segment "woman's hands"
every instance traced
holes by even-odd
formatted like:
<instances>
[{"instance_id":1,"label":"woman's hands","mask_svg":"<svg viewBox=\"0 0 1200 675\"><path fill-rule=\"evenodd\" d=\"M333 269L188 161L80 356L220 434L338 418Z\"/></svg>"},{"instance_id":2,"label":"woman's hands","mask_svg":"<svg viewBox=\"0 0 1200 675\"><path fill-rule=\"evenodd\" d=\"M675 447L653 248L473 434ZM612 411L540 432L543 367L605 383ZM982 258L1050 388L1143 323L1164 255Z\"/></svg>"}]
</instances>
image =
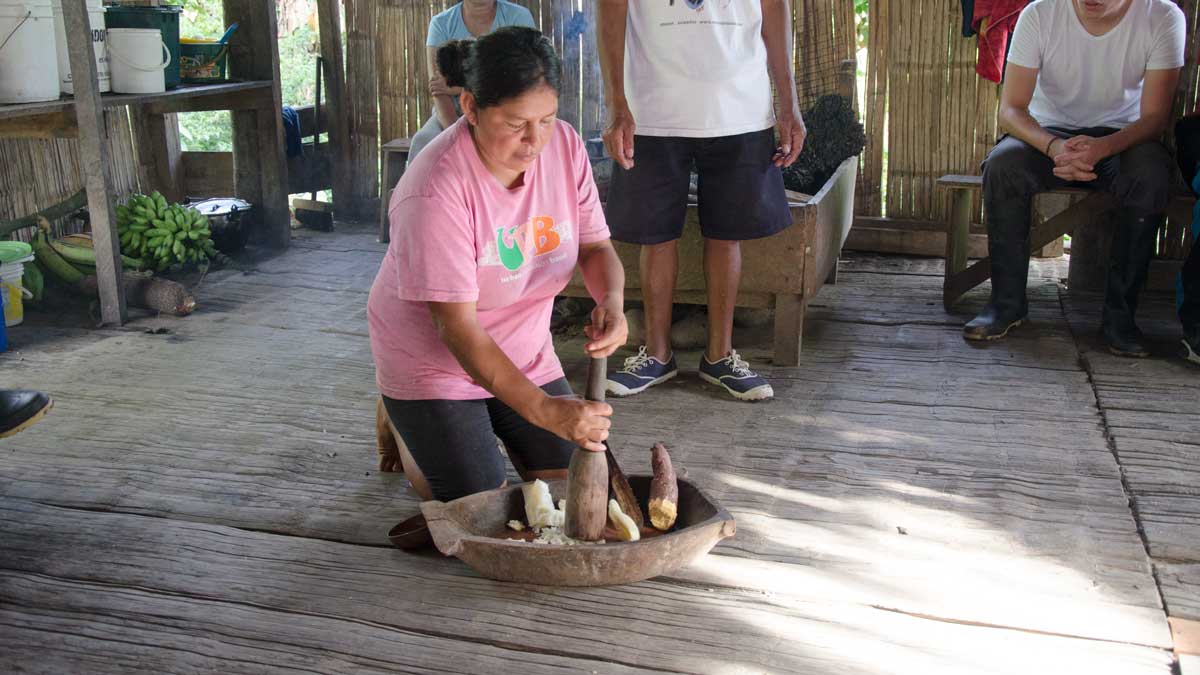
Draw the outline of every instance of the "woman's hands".
<instances>
[{"instance_id":1,"label":"woman's hands","mask_svg":"<svg viewBox=\"0 0 1200 675\"><path fill-rule=\"evenodd\" d=\"M628 327L621 304L615 301L596 305L591 314L591 324L584 327L584 331L589 340L584 346L585 352L590 358L599 358L608 357L626 342L628 337Z\"/></svg>"},{"instance_id":2,"label":"woman's hands","mask_svg":"<svg viewBox=\"0 0 1200 675\"><path fill-rule=\"evenodd\" d=\"M574 397L552 397L546 396L536 410L530 421L536 425L572 442L585 449L596 452L604 452L606 448L602 442L608 439L611 423L612 407L602 402L588 401Z\"/></svg>"}]
</instances>

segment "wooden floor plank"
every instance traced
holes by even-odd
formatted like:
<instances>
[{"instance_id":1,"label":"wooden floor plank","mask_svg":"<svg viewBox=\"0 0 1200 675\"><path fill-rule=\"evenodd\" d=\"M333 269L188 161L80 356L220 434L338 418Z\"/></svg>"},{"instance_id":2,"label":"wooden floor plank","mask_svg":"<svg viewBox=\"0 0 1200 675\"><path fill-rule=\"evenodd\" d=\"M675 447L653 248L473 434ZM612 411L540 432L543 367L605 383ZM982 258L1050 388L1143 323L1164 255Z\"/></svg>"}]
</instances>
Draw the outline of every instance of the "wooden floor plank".
<instances>
[{"instance_id":1,"label":"wooden floor plank","mask_svg":"<svg viewBox=\"0 0 1200 675\"><path fill-rule=\"evenodd\" d=\"M739 519L739 533L700 565L652 588L713 588L718 597L778 598L770 607L734 603L737 625L780 623L804 634L812 615L836 606L850 626L867 625L878 608L939 619L1166 648L1171 641L1153 578L1104 425L1136 424L1141 453L1151 456L1190 430L1152 418L1176 413L1114 408L1102 416L1092 378L1080 365L1077 336L1062 318L1055 265L1034 264L1039 280L1031 282L1034 323L985 349L962 342L960 323L986 299L986 285L967 297L958 315L940 309L940 271L896 264L852 269L818 297L798 370L772 367L769 344L738 343L740 350L774 382L778 400L754 406L730 401L692 375L699 353L681 353L682 377L629 401L615 401L614 447L629 473L647 472L649 444L664 440L691 477L713 492ZM17 382L54 391L58 404L50 420L9 441L0 454L0 495L20 501L188 521L180 527L224 526L351 543L382 543L386 528L416 508L401 478L374 471L374 384L363 306L383 247L354 230L308 237L283 256L258 261L256 273L218 272L205 279L198 293L202 309L190 318L145 318L123 331L85 332L61 317L13 333L17 349L4 358L0 384ZM480 581L456 562L391 556L392 576L437 578L438 593L466 594ZM567 623L616 600L604 594L562 604L558 595L547 601ZM576 384L583 378L580 341L569 336L557 345ZM1168 480L1138 499L1187 497L1186 479ZM1144 530L1170 526L1170 508L1151 509ZM1157 458L1124 471L1171 474ZM760 643L716 642L733 653ZM813 667L808 650L788 663ZM1179 501L1181 518L1200 511ZM634 666L661 667L646 654ZM369 596L367 579L349 591ZM929 672L954 672L934 660ZM957 651L945 663L965 664ZM517 610L497 604L494 614ZM801 604L803 617L786 613Z\"/></svg>"},{"instance_id":2,"label":"wooden floor plank","mask_svg":"<svg viewBox=\"0 0 1200 675\"><path fill-rule=\"evenodd\" d=\"M648 472L648 446L659 440L739 517L740 536L717 550L725 554L799 565L821 564L838 583L813 589L813 598L850 586L857 601L958 619L1157 644L1167 636L1096 414L1074 424L1056 422L1071 411L1038 405L1039 396L1077 407L1089 394L1083 373L1023 366L1035 356L972 351L967 357L993 363L995 383L1024 382L1018 393L983 412L970 395L970 383L954 384L955 362L922 359L917 346L935 337L911 335L907 381L860 352L892 329L858 325L859 344L840 339L852 326L839 323L827 341L845 349L816 348L811 376L778 377L779 396L791 405L748 406L721 401L691 377L631 401L615 401L621 423L613 443L629 472ZM5 493L68 506L109 509L356 542L384 543L385 528L416 507L397 476L379 476L372 469L370 354L341 336L305 333L306 350L340 350L347 356L324 364L292 351L294 337L272 345L276 329L233 326L216 345L181 330L176 336L126 336L86 350L86 359L128 364L133 341L144 383L133 392L107 391L60 395L56 413L73 424L35 428L19 440L23 451L0 457ZM296 367L337 387L311 389L323 402L321 419L290 389ZM1033 576L1022 592L992 593L989 589L1013 585L1016 570ZM1027 568L1021 564L1027 550L1058 562ZM217 360L221 349L256 355L252 362ZM42 380L50 390L71 390L72 368L58 382ZM858 369L851 383L838 383L836 373L847 365ZM201 371L207 379L179 381L172 373ZM970 547L962 547L963 529L981 532ZM1116 595L1094 608L1097 586ZM1067 444L1045 428L1072 428ZM833 513L809 505L834 501L844 505ZM1076 561L1105 560L1079 572ZM208 381L245 384L213 390ZM716 405L725 412L718 416L698 414ZM896 534L898 526L913 532L912 539Z\"/></svg>"},{"instance_id":3,"label":"wooden floor plank","mask_svg":"<svg viewBox=\"0 0 1200 675\"><path fill-rule=\"evenodd\" d=\"M0 654L0 667L4 672L43 673L315 673L326 674L504 672L540 674L584 672L629 673L656 672L612 663L503 647L399 629L367 621L259 606L236 600L209 599L142 588L0 570L0 630L4 635L4 648Z\"/></svg>"},{"instance_id":4,"label":"wooden floor plank","mask_svg":"<svg viewBox=\"0 0 1200 675\"><path fill-rule=\"evenodd\" d=\"M469 652L482 664L495 651L476 645L552 654L565 659L603 661L594 670L619 673L608 665L664 669L679 672L837 672L1010 673L1077 668L1089 673L1169 673L1171 658L1167 650L941 622L873 608L782 601L762 593L725 591L653 581L619 588L557 589L490 582L434 557L141 516L82 512L5 499L0 500L0 535L7 544L0 552L0 619L19 630L22 643L36 645L52 638L30 632L84 623L83 635L117 645L113 630L136 645L121 653L136 659L151 634L161 649L180 644L178 631L198 632L193 648L217 650L230 659L266 659L258 648L293 651L280 656L291 659L323 647L339 660L314 662L314 671L335 672L344 665L386 666L386 653L413 634L456 637L461 643L443 656ZM436 649L442 642L416 640L421 651ZM65 611L104 621L54 617ZM476 672L464 664L454 663L454 672ZM68 584L80 590L60 594ZM62 533L47 541L46 531Z\"/></svg>"},{"instance_id":5,"label":"wooden floor plank","mask_svg":"<svg viewBox=\"0 0 1200 675\"><path fill-rule=\"evenodd\" d=\"M1067 319L1078 337L1081 352L1106 420L1114 450L1122 466L1170 616L1193 620L1200 619L1200 536L1200 414L1200 371L1174 357L1180 328L1174 313L1173 297L1162 294L1144 294L1138 321L1156 355L1149 359L1125 359L1109 354L1090 327L1099 321L1100 296L1080 293L1063 295Z\"/></svg>"}]
</instances>

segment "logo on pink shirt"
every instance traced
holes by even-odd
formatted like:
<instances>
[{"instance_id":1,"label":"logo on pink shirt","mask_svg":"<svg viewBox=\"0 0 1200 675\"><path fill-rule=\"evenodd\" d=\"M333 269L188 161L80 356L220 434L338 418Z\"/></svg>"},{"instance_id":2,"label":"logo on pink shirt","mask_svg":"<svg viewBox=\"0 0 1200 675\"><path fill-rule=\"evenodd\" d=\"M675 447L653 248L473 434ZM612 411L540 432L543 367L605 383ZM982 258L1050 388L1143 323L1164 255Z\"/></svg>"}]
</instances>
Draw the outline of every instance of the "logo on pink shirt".
<instances>
[{"instance_id":1,"label":"logo on pink shirt","mask_svg":"<svg viewBox=\"0 0 1200 675\"><path fill-rule=\"evenodd\" d=\"M496 231L496 244L500 262L508 271L517 271L534 258L553 252L561 245L562 241L555 227L554 219L549 216L537 216L522 224L511 228L499 227Z\"/></svg>"}]
</instances>

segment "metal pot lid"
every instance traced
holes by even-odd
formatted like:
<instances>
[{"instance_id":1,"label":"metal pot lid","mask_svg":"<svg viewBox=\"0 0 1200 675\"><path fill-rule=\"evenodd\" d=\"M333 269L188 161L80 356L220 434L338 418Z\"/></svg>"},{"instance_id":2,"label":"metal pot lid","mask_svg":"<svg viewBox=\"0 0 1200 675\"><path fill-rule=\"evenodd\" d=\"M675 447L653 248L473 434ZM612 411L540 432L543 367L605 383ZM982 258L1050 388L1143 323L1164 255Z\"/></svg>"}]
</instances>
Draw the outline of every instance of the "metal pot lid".
<instances>
[{"instance_id":1,"label":"metal pot lid","mask_svg":"<svg viewBox=\"0 0 1200 675\"><path fill-rule=\"evenodd\" d=\"M247 201L237 198L212 198L194 202L187 205L191 208L194 208L200 211L204 216L218 216L227 215L237 212L243 212L252 209L252 205Z\"/></svg>"}]
</instances>

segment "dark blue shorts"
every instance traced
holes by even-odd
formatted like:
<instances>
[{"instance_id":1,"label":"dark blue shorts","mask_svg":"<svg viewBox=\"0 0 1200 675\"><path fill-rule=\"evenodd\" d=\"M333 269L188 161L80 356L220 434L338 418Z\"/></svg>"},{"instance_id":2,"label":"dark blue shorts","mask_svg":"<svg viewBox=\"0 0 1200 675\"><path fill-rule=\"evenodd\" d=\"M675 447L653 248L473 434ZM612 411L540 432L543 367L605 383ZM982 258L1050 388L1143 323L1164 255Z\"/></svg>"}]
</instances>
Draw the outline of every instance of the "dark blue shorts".
<instances>
[{"instance_id":1,"label":"dark blue shorts","mask_svg":"<svg viewBox=\"0 0 1200 675\"><path fill-rule=\"evenodd\" d=\"M690 177L693 167L698 175L699 221L704 238L722 240L747 240L771 236L791 225L791 215L785 194L781 170L772 163L776 148L773 128L760 131L714 138L635 136L634 168L627 171L615 165L606 207L607 218L613 240L636 244L660 244L681 237L686 217Z\"/></svg>"},{"instance_id":2,"label":"dark blue shorts","mask_svg":"<svg viewBox=\"0 0 1200 675\"><path fill-rule=\"evenodd\" d=\"M497 437L502 441L514 466L530 471L567 469L575 445L527 421L507 405L494 398L478 400L396 400L384 396L383 400L390 420L427 480L436 499L446 501L499 487L506 478L506 468L497 444ZM573 393L565 377L540 387L550 396L567 396Z\"/></svg>"}]
</instances>

